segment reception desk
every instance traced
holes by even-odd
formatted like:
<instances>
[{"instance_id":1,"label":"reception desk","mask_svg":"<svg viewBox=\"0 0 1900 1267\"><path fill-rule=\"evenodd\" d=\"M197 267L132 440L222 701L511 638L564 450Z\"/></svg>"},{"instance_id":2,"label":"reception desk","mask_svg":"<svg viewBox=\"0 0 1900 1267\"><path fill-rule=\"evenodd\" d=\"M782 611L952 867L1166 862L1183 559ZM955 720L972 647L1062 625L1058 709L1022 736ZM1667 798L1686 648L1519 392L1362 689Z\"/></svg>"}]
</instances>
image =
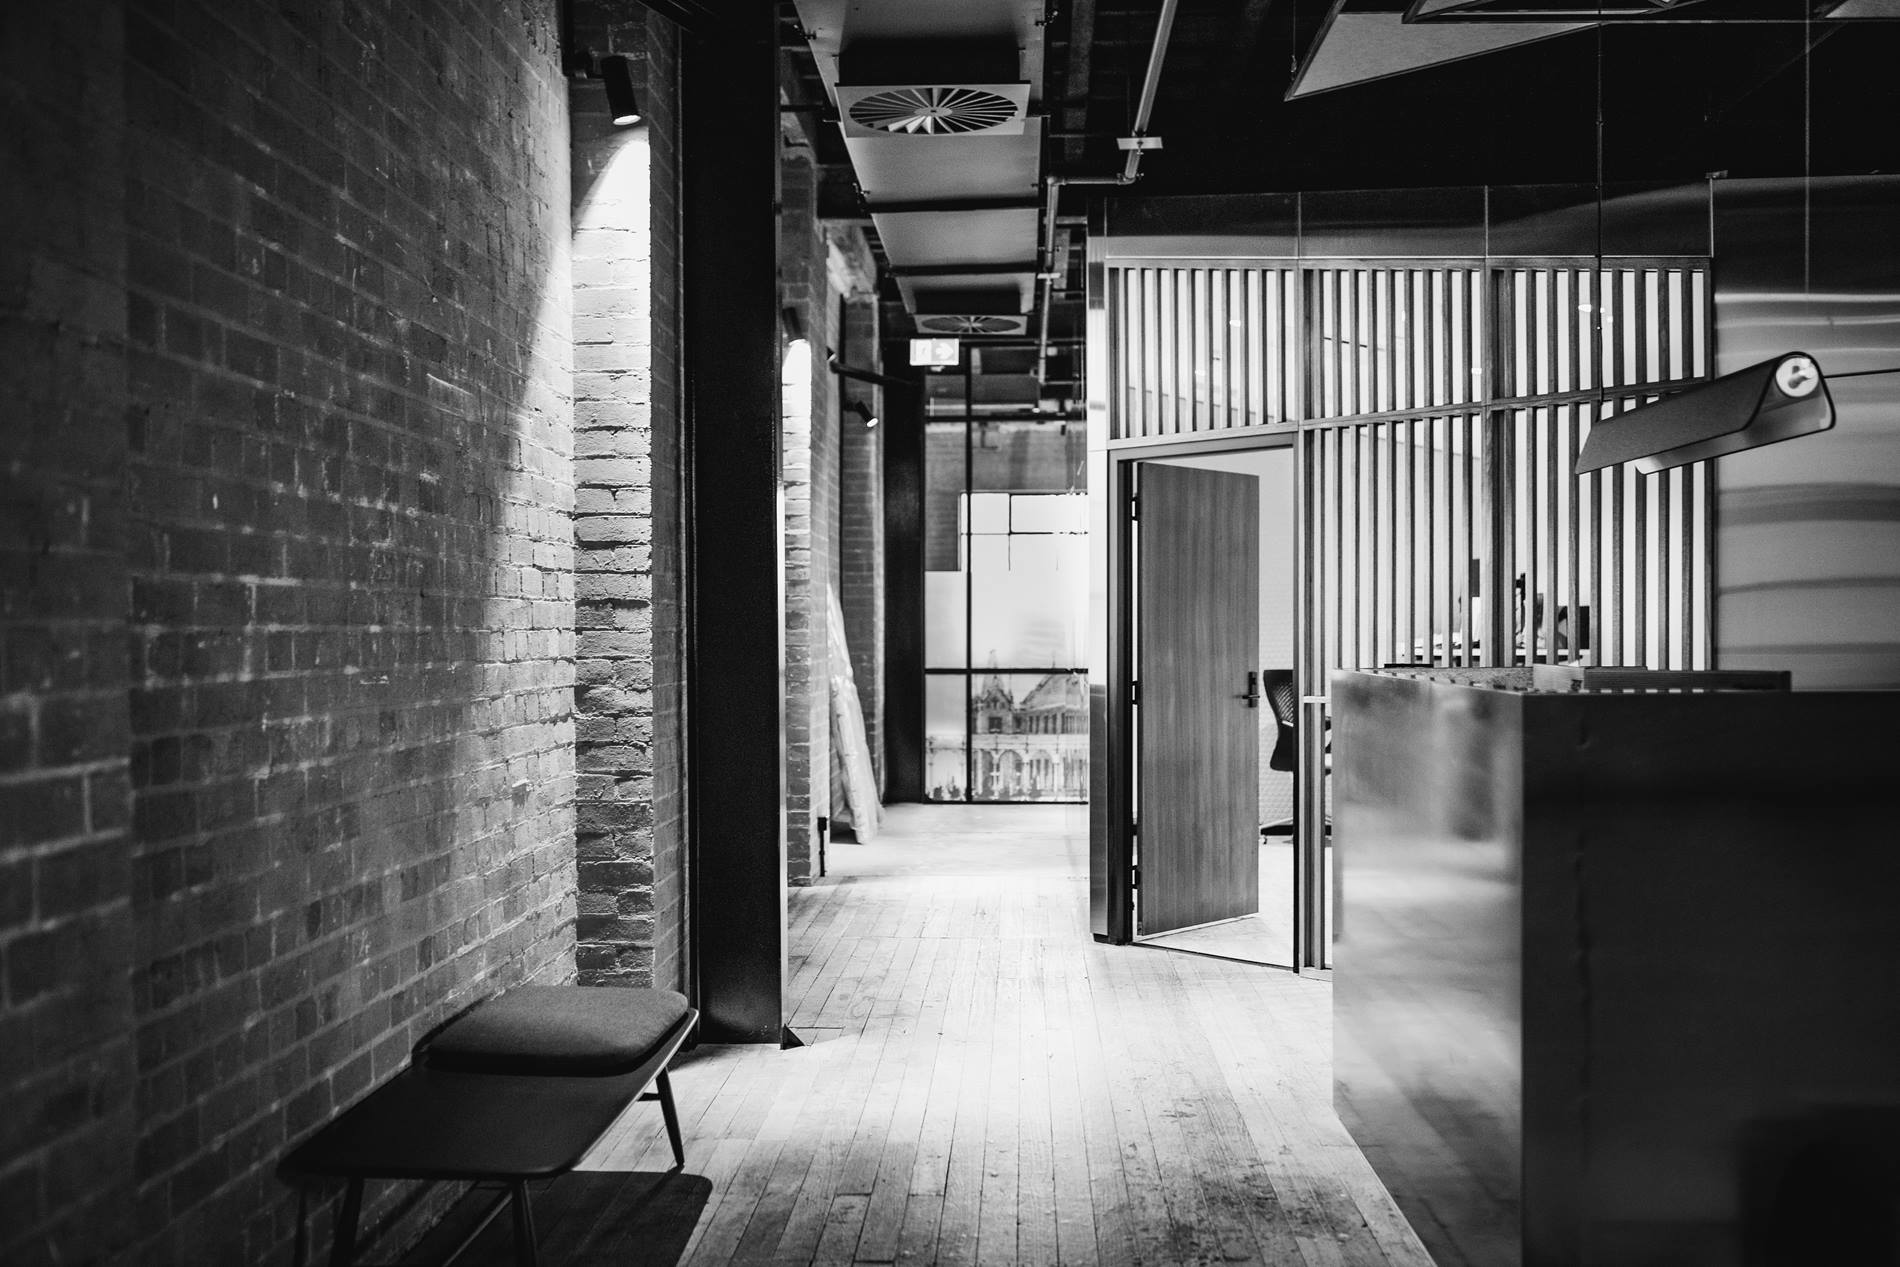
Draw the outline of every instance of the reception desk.
<instances>
[{"instance_id":1,"label":"reception desk","mask_svg":"<svg viewBox=\"0 0 1900 1267\"><path fill-rule=\"evenodd\" d=\"M1900 1165L1900 693L1566 693L1530 691L1524 670L1456 681L1412 673L1338 673L1332 681L1334 834L1341 889L1335 984L1335 1101L1341 1117L1440 1264L1615 1266L1891 1261Z\"/></svg>"}]
</instances>

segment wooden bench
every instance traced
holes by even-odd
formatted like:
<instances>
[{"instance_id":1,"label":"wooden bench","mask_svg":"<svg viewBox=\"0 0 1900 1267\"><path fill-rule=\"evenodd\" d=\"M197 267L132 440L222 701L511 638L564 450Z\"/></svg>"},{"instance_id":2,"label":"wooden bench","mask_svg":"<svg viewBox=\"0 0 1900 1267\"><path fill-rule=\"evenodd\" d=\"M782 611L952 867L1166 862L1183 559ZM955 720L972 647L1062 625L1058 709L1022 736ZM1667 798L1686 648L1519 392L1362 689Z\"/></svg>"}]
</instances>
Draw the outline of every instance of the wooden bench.
<instances>
[{"instance_id":1,"label":"wooden bench","mask_svg":"<svg viewBox=\"0 0 1900 1267\"><path fill-rule=\"evenodd\" d=\"M517 1263L530 1267L539 1260L527 1183L564 1174L573 1168L635 1098L659 1100L677 1168L684 1166L684 1149L666 1067L695 1026L698 1014L674 991L571 986L523 986L486 1000L424 1039L408 1067L300 1145L284 1162L293 1172L348 1178L348 1187L337 1217L330 1263L335 1267L353 1263L365 1179L455 1180L502 1184L502 1191L448 1259L458 1256L504 1207L512 1206Z\"/></svg>"}]
</instances>

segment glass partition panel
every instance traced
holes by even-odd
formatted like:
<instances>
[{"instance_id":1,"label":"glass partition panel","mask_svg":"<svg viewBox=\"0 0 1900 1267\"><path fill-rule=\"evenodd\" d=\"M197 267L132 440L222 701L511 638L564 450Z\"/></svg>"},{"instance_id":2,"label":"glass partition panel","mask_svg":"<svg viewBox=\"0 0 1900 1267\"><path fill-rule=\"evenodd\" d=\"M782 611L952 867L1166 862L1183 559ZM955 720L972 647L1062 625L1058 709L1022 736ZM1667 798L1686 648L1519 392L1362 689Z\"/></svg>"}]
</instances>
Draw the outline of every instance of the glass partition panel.
<instances>
[{"instance_id":1,"label":"glass partition panel","mask_svg":"<svg viewBox=\"0 0 1900 1267\"><path fill-rule=\"evenodd\" d=\"M1081 493L1086 452L1082 429L1049 423L982 423L932 424L929 570L926 574L927 788L931 800L1083 800L1087 797L1086 700L1081 664L1087 578L1086 496ZM953 473L967 481L960 491L944 487Z\"/></svg>"},{"instance_id":2,"label":"glass partition panel","mask_svg":"<svg viewBox=\"0 0 1900 1267\"><path fill-rule=\"evenodd\" d=\"M962 801L968 799L968 763L967 728L969 680L967 673L929 673L925 680L925 785L928 799L938 801Z\"/></svg>"}]
</instances>

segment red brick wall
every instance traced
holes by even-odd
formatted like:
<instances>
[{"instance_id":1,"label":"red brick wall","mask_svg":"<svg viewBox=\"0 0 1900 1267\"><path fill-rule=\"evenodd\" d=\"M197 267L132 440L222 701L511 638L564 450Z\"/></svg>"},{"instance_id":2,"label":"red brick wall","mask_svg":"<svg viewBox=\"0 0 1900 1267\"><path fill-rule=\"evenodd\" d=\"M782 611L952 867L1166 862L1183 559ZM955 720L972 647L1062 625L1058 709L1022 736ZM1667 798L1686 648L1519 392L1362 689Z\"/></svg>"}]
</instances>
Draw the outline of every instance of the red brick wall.
<instances>
[{"instance_id":1,"label":"red brick wall","mask_svg":"<svg viewBox=\"0 0 1900 1267\"><path fill-rule=\"evenodd\" d=\"M123 538L125 254L119 132L121 35L113 7L98 0L37 9L29 38L15 38L24 16L10 13L0 51L0 290L0 695L0 1096L0 1262L97 1262L131 1239L129 1192L133 1142L127 767Z\"/></svg>"},{"instance_id":2,"label":"red brick wall","mask_svg":"<svg viewBox=\"0 0 1900 1267\"><path fill-rule=\"evenodd\" d=\"M676 253L678 222L672 112L677 36L665 19L583 23L582 42L596 53L629 56L644 117L639 126L615 127L606 115L604 88L597 80L572 84L577 483L579 824L579 967L583 982L678 986L682 969L680 699L678 312Z\"/></svg>"},{"instance_id":3,"label":"red brick wall","mask_svg":"<svg viewBox=\"0 0 1900 1267\"><path fill-rule=\"evenodd\" d=\"M5 842L0 866L26 865L33 886L0 889L0 953L6 961L0 1081L23 1124L18 1148L0 1150L0 1259L84 1261L115 1237L141 1262L285 1262L301 1229L320 1248L330 1221L275 1174L286 1148L400 1066L418 1034L476 994L524 977L565 980L574 974L572 509L566 95L558 73L553 0L374 7L139 0L124 6L40 6L7 19L9 226L0 308L6 339L39 340L51 360L3 369L30 425L4 431L30 448L14 479L44 510L7 523L8 558L37 553L37 589L8 581L0 787L48 806L4 821L44 823L42 839ZM133 814L129 839L115 814L129 757ZM58 652L36 673L29 650L51 634Z\"/></svg>"}]
</instances>

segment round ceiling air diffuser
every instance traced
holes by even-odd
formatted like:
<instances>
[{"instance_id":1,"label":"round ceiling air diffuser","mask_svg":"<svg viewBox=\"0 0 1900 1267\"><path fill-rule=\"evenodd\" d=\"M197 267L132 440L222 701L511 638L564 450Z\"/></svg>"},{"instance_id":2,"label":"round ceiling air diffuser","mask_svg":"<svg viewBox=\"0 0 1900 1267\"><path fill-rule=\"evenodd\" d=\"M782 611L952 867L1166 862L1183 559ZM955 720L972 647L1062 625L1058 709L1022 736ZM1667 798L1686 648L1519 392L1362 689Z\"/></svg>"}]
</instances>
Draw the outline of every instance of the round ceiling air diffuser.
<instances>
[{"instance_id":1,"label":"round ceiling air diffuser","mask_svg":"<svg viewBox=\"0 0 1900 1267\"><path fill-rule=\"evenodd\" d=\"M918 327L936 333L960 335L986 335L1014 333L1021 327L1020 319L1015 320L1000 316L945 315L941 316L923 316L916 319Z\"/></svg>"},{"instance_id":2,"label":"round ceiling air diffuser","mask_svg":"<svg viewBox=\"0 0 1900 1267\"><path fill-rule=\"evenodd\" d=\"M989 130L1012 120L1017 114L1017 104L1003 95L973 87L930 86L897 88L864 97L849 106L850 118L861 126L898 135L961 135Z\"/></svg>"}]
</instances>

